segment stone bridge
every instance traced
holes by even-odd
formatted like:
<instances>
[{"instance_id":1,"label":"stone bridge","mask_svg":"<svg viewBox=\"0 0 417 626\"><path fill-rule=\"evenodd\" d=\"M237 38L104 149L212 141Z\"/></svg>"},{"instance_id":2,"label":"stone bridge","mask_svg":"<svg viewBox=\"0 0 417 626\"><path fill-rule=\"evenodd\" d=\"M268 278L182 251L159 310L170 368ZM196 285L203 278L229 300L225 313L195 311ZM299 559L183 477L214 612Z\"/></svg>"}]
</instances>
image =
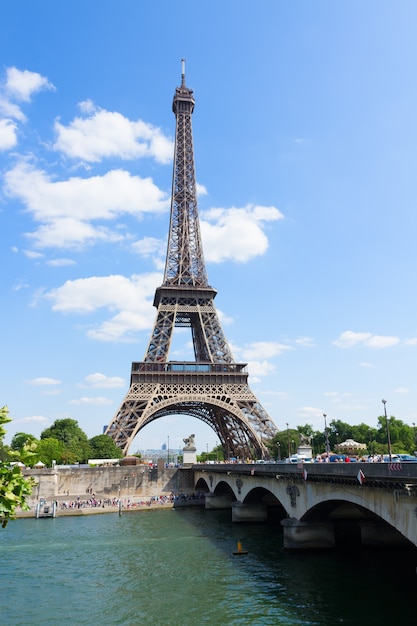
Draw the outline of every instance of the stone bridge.
<instances>
[{"instance_id":1,"label":"stone bridge","mask_svg":"<svg viewBox=\"0 0 417 626\"><path fill-rule=\"evenodd\" d=\"M288 548L331 548L341 545L393 546L402 545L417 546L417 463L308 463L296 465L282 463L268 464L221 464L193 465L195 489L206 491L205 509L231 508L233 522L250 522L274 520L283 526L284 546Z\"/></svg>"}]
</instances>

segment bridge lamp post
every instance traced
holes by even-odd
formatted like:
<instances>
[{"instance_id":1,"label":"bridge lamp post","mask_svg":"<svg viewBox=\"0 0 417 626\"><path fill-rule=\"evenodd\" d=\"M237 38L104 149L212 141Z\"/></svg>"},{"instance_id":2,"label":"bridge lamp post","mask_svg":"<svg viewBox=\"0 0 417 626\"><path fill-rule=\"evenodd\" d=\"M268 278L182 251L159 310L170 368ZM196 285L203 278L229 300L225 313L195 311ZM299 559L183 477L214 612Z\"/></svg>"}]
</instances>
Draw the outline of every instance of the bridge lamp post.
<instances>
[{"instance_id":1,"label":"bridge lamp post","mask_svg":"<svg viewBox=\"0 0 417 626\"><path fill-rule=\"evenodd\" d=\"M287 439L288 453L288 457L290 457L291 453L290 448L290 444L289 427L289 423L286 423L287 429Z\"/></svg>"},{"instance_id":2,"label":"bridge lamp post","mask_svg":"<svg viewBox=\"0 0 417 626\"><path fill-rule=\"evenodd\" d=\"M383 399L382 402L384 406L384 412L386 424L386 428L387 436L388 448L389 460L391 463L392 457L391 443L390 434L389 423L386 410L386 403L387 401Z\"/></svg>"},{"instance_id":3,"label":"bridge lamp post","mask_svg":"<svg viewBox=\"0 0 417 626\"><path fill-rule=\"evenodd\" d=\"M329 450L330 452L328 433L326 417L327 419L327 416L324 412L323 414L325 426L325 444L327 459L329 456Z\"/></svg>"},{"instance_id":4,"label":"bridge lamp post","mask_svg":"<svg viewBox=\"0 0 417 626\"><path fill-rule=\"evenodd\" d=\"M277 442L278 455L278 459L280 462L281 458L281 453L280 446L280 442Z\"/></svg>"}]
</instances>

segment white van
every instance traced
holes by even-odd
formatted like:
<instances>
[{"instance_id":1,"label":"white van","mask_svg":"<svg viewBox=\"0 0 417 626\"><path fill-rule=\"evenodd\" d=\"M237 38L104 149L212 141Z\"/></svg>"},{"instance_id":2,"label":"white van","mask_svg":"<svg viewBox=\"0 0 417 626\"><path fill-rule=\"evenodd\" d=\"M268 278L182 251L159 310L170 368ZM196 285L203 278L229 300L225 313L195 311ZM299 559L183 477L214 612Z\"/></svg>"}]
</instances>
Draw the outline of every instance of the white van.
<instances>
[{"instance_id":1,"label":"white van","mask_svg":"<svg viewBox=\"0 0 417 626\"><path fill-rule=\"evenodd\" d=\"M293 464L302 463L312 462L312 458L301 454L295 454L286 459L286 462L289 463Z\"/></svg>"}]
</instances>

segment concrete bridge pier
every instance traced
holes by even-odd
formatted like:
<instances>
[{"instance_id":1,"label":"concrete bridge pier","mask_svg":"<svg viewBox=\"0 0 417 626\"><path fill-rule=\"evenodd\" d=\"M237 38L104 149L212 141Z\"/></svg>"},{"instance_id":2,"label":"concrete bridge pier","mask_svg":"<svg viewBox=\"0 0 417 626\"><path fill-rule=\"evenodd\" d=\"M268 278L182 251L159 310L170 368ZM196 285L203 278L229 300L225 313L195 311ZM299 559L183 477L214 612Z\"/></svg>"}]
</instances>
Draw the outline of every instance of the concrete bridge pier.
<instances>
[{"instance_id":1,"label":"concrete bridge pier","mask_svg":"<svg viewBox=\"0 0 417 626\"><path fill-rule=\"evenodd\" d=\"M262 503L244 503L237 501L232 504L232 522L238 523L245 522L264 522L268 520L267 506Z\"/></svg>"},{"instance_id":2,"label":"concrete bridge pier","mask_svg":"<svg viewBox=\"0 0 417 626\"><path fill-rule=\"evenodd\" d=\"M220 494L220 495L209 493L205 493L205 509L208 510L230 509L232 506L234 500L232 495L226 494Z\"/></svg>"},{"instance_id":3,"label":"concrete bridge pier","mask_svg":"<svg viewBox=\"0 0 417 626\"><path fill-rule=\"evenodd\" d=\"M332 549L336 546L334 527L332 522L316 522L300 521L294 518L285 518L281 523L283 530L283 542L284 548L293 549Z\"/></svg>"}]
</instances>

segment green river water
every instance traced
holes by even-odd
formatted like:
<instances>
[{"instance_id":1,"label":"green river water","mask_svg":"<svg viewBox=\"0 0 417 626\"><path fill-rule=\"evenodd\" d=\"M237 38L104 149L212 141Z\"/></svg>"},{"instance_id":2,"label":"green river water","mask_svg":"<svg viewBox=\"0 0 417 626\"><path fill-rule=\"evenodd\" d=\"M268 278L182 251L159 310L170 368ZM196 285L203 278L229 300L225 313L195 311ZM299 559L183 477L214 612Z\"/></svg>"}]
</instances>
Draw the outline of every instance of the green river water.
<instances>
[{"instance_id":1,"label":"green river water","mask_svg":"<svg viewBox=\"0 0 417 626\"><path fill-rule=\"evenodd\" d=\"M417 583L415 557L406 552L376 552L294 553L283 550L281 530L276 525L232 525L229 511L206 511L200 507L171 510L151 510L120 515L116 513L49 519L22 519L11 522L0 533L0 624L14 625L157 625L185 626L204 625L311 625L318 626L342 625L392 626L402 624L417 625ZM234 556L238 539L249 552L246 556Z\"/></svg>"}]
</instances>

